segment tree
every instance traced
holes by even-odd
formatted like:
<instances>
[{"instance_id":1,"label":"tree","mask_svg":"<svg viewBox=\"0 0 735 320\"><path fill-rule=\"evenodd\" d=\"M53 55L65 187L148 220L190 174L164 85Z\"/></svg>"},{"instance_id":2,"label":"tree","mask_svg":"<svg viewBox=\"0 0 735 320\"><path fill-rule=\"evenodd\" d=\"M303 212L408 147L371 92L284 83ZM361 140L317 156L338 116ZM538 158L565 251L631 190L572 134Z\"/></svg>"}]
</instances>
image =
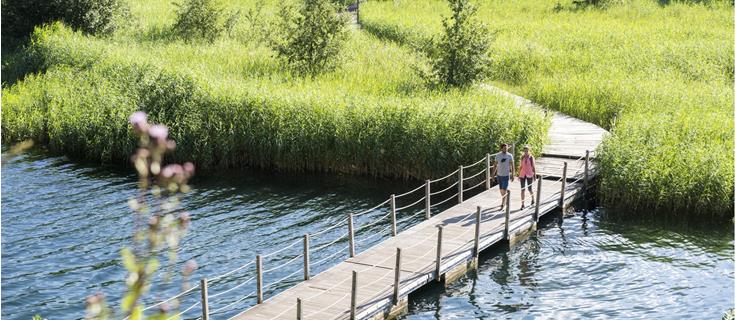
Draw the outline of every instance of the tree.
<instances>
[{"instance_id":1,"label":"tree","mask_svg":"<svg viewBox=\"0 0 735 320\"><path fill-rule=\"evenodd\" d=\"M194 39L203 39L212 42L221 36L226 31L230 33L236 22L238 17L238 12L232 13L226 19L224 10L221 4L215 0L187 0L182 4L176 4L177 8L177 18L173 28L174 33L187 41Z\"/></svg>"},{"instance_id":2,"label":"tree","mask_svg":"<svg viewBox=\"0 0 735 320\"><path fill-rule=\"evenodd\" d=\"M271 44L272 47L279 57L297 74L314 76L319 73L332 70L336 67L339 54L347 38L347 18L337 10L337 7L328 0L305 0L297 11L292 6L284 6L280 12L280 22L277 28L277 35Z\"/></svg>"},{"instance_id":3,"label":"tree","mask_svg":"<svg viewBox=\"0 0 735 320\"><path fill-rule=\"evenodd\" d=\"M452 13L450 18L443 18L443 34L438 40L434 39L428 42L424 51L429 62L430 70L421 74L432 84L445 87L466 87L479 80L483 79L489 71L491 60L489 56L492 38L489 34L486 26L475 20L476 8L469 0L448 0Z\"/></svg>"},{"instance_id":4,"label":"tree","mask_svg":"<svg viewBox=\"0 0 735 320\"><path fill-rule=\"evenodd\" d=\"M3 39L26 36L32 32L34 27L46 23L61 20L73 28L91 34L110 34L122 25L129 13L126 3L122 0L2 0L2 29Z\"/></svg>"}]
</instances>

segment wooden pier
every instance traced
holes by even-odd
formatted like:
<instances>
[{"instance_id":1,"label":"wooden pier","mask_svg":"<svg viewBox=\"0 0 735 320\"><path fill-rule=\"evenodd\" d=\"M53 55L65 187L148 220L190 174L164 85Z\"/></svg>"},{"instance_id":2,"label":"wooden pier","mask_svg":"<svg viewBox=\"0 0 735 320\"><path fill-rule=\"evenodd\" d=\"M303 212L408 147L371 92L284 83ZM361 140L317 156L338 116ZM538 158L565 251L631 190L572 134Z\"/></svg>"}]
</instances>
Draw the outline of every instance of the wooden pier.
<instances>
[{"instance_id":1,"label":"wooden pier","mask_svg":"<svg viewBox=\"0 0 735 320\"><path fill-rule=\"evenodd\" d=\"M150 310L185 296L199 293L202 299L177 314L184 317L200 309L200 319L218 319L229 313L229 319L267 320L274 319L390 319L406 310L408 295L425 285L434 282L451 282L477 266L479 252L499 242L513 243L535 229L538 219L545 214L565 207L585 192L597 173L594 154L607 131L594 125L562 114L551 113L550 140L536 159L537 178L533 184L535 205L531 205L531 196L526 192L526 207L521 210L521 189L517 180L511 183L506 197L501 197L498 187L493 185L490 176L495 154L489 154L475 163L460 167L455 171L400 195L392 195L384 202L361 213L347 214L344 219L328 228L303 237L303 246L298 242L254 259L233 270L209 279L213 282L241 272L252 274L250 278L211 294L205 278L199 285L144 309ZM357 246L356 230L368 226L355 224L355 217L387 206L388 213L367 224L374 226L378 223L388 224L382 232L390 231L390 237L368 248ZM335 253L350 256L344 261L333 261L337 256L333 254L317 262L331 261L335 265L317 274L311 274L312 253L341 241L349 245ZM292 263L302 263L301 267L274 283L264 284L263 274ZM263 269L263 258L299 248L304 250L280 265ZM298 284L272 296L265 296L265 290L282 281L297 278L303 279ZM324 235L336 228L345 234L313 249L309 238ZM492 87L487 88L513 97L519 107L541 108L527 100ZM397 225L423 217L422 221L401 231ZM412 207L415 214L399 219L396 212ZM236 294L240 297L233 302L218 301L225 294ZM396 207L396 200L403 197L409 198L412 204ZM443 208L452 203L445 211L436 213L440 204ZM369 237L382 235L376 232ZM435 203L437 197L444 199Z\"/></svg>"}]
</instances>

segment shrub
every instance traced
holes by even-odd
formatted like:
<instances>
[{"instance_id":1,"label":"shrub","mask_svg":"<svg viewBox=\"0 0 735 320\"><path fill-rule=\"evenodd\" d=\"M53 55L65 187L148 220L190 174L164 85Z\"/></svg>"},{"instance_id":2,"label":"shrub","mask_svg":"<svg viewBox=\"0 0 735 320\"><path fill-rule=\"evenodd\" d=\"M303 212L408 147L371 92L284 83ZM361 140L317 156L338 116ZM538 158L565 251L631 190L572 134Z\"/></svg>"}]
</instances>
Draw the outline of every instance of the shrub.
<instances>
[{"instance_id":1,"label":"shrub","mask_svg":"<svg viewBox=\"0 0 735 320\"><path fill-rule=\"evenodd\" d=\"M221 4L216 0L187 0L182 4L176 4L177 8L176 11L177 17L173 29L174 33L187 41L195 39L203 39L210 42L214 42L218 38L225 32L231 33L238 17L238 13L233 13L225 18L225 12Z\"/></svg>"},{"instance_id":2,"label":"shrub","mask_svg":"<svg viewBox=\"0 0 735 320\"><path fill-rule=\"evenodd\" d=\"M336 67L337 59L347 37L346 25L347 21L346 17L338 12L336 6L327 0L305 0L297 11L292 6L284 6L280 12L280 23L278 27L278 35L271 45L281 59L288 65L291 70L301 75L309 75L313 76L319 73L332 70Z\"/></svg>"},{"instance_id":3,"label":"shrub","mask_svg":"<svg viewBox=\"0 0 735 320\"><path fill-rule=\"evenodd\" d=\"M91 34L109 34L121 27L129 16L129 11L126 3L122 0L2 0L2 20L3 38L10 37L23 37L31 33L34 27L46 23L59 20L63 21L73 28Z\"/></svg>"},{"instance_id":4,"label":"shrub","mask_svg":"<svg viewBox=\"0 0 735 320\"><path fill-rule=\"evenodd\" d=\"M448 0L452 13L451 18L443 18L442 24L443 28L443 34L439 40L432 40L429 46L425 51L430 65L431 70L422 75L431 82L442 86L459 87L466 87L479 80L483 79L489 70L490 62L489 54L491 39L488 35L487 27L475 20L476 8L467 0Z\"/></svg>"}]
</instances>

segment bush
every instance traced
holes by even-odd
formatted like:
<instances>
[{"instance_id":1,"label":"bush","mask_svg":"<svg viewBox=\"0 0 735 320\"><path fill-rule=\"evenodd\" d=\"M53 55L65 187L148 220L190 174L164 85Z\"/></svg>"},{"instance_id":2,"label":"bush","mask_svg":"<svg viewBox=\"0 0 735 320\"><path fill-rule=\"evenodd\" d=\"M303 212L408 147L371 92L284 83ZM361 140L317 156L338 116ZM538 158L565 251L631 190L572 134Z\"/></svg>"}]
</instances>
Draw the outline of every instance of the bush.
<instances>
[{"instance_id":1,"label":"bush","mask_svg":"<svg viewBox=\"0 0 735 320\"><path fill-rule=\"evenodd\" d=\"M347 37L347 18L338 12L336 6L327 0L305 0L297 12L292 6L284 6L280 12L280 23L278 27L278 35L271 45L281 59L297 74L313 76L320 73L333 70L337 64L337 59Z\"/></svg>"},{"instance_id":2,"label":"bush","mask_svg":"<svg viewBox=\"0 0 735 320\"><path fill-rule=\"evenodd\" d=\"M174 33L187 41L195 39L203 39L210 42L214 42L218 38L225 32L230 33L236 22L238 17L238 13L232 13L226 19L224 10L221 4L216 0L187 0L182 4L176 4L177 8L176 12L177 16L173 29Z\"/></svg>"},{"instance_id":3,"label":"bush","mask_svg":"<svg viewBox=\"0 0 735 320\"><path fill-rule=\"evenodd\" d=\"M120 27L129 15L127 4L122 0L2 0L2 20L3 38L12 37L23 37L31 33L35 26L59 20L63 21L73 28L91 34L109 34Z\"/></svg>"},{"instance_id":4,"label":"bush","mask_svg":"<svg viewBox=\"0 0 735 320\"><path fill-rule=\"evenodd\" d=\"M422 74L429 82L440 86L461 87L466 87L479 80L483 79L489 71L490 63L489 53L491 40L486 27L475 20L476 8L467 0L448 0L452 12L451 19L443 18L442 24L444 32L438 41L432 40L429 46L425 51L428 58L431 70Z\"/></svg>"}]
</instances>

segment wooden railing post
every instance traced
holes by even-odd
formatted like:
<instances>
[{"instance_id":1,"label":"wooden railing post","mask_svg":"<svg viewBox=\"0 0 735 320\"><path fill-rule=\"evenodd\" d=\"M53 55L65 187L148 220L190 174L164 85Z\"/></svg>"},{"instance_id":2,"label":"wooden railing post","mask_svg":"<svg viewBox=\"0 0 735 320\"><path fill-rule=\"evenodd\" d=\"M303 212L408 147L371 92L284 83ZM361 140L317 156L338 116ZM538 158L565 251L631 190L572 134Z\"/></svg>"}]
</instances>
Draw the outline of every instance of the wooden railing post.
<instances>
[{"instance_id":1,"label":"wooden railing post","mask_svg":"<svg viewBox=\"0 0 735 320\"><path fill-rule=\"evenodd\" d=\"M354 225L353 214L349 212L348 219L348 224L349 244L349 254L351 258L355 256L355 250L354 229Z\"/></svg>"},{"instance_id":2,"label":"wooden railing post","mask_svg":"<svg viewBox=\"0 0 735 320\"><path fill-rule=\"evenodd\" d=\"M208 320L209 318L208 296L207 278L202 278L200 281L201 294L202 316L202 320Z\"/></svg>"},{"instance_id":3,"label":"wooden railing post","mask_svg":"<svg viewBox=\"0 0 735 320\"><path fill-rule=\"evenodd\" d=\"M310 265L309 244L309 235L307 232L304 236L303 244L303 248L304 276L304 280L309 280L310 278Z\"/></svg>"},{"instance_id":4,"label":"wooden railing post","mask_svg":"<svg viewBox=\"0 0 735 320\"><path fill-rule=\"evenodd\" d=\"M513 142L510 147L510 153L513 157L515 160L515 145ZM510 165L514 165L514 163L513 163Z\"/></svg>"},{"instance_id":5,"label":"wooden railing post","mask_svg":"<svg viewBox=\"0 0 735 320\"><path fill-rule=\"evenodd\" d=\"M401 256L401 248L396 248L396 254L395 271L394 269L395 275L394 280L393 301L393 305L397 305L399 300L400 282L400 278Z\"/></svg>"},{"instance_id":6,"label":"wooden railing post","mask_svg":"<svg viewBox=\"0 0 735 320\"><path fill-rule=\"evenodd\" d=\"M392 227L392 236L396 236L397 235L396 216L396 212L395 195L391 193L390 200L391 213Z\"/></svg>"},{"instance_id":7,"label":"wooden railing post","mask_svg":"<svg viewBox=\"0 0 735 320\"><path fill-rule=\"evenodd\" d=\"M564 162L561 183L560 197L559 201L559 205L563 210L565 195L566 180L567 174L567 169L568 165L567 162Z\"/></svg>"},{"instance_id":8,"label":"wooden railing post","mask_svg":"<svg viewBox=\"0 0 735 320\"><path fill-rule=\"evenodd\" d=\"M351 297L350 318L351 320L355 320L356 318L357 293L357 272L353 270L352 273L352 280Z\"/></svg>"},{"instance_id":9,"label":"wooden railing post","mask_svg":"<svg viewBox=\"0 0 735 320\"><path fill-rule=\"evenodd\" d=\"M540 210L541 195L542 181L543 180L541 176L538 176L538 180L536 194L536 202L534 214L534 222L538 222L539 218Z\"/></svg>"},{"instance_id":10,"label":"wooden railing post","mask_svg":"<svg viewBox=\"0 0 735 320\"><path fill-rule=\"evenodd\" d=\"M302 312L302 302L300 298L297 298L297 304L296 308L297 312L296 318L297 320L301 320L303 319Z\"/></svg>"},{"instance_id":11,"label":"wooden railing post","mask_svg":"<svg viewBox=\"0 0 735 320\"><path fill-rule=\"evenodd\" d=\"M356 22L359 27L360 24L360 0L357 0L356 3Z\"/></svg>"},{"instance_id":12,"label":"wooden railing post","mask_svg":"<svg viewBox=\"0 0 735 320\"><path fill-rule=\"evenodd\" d=\"M260 304L263 302L263 291L262 264L262 260L261 255L257 255L256 258L256 264L257 296L257 303Z\"/></svg>"},{"instance_id":13,"label":"wooden railing post","mask_svg":"<svg viewBox=\"0 0 735 320\"><path fill-rule=\"evenodd\" d=\"M477 258L479 257L480 246L479 245L480 234L481 218L481 214L482 208L479 206L477 206L477 210L475 216L475 227L474 248L474 257Z\"/></svg>"},{"instance_id":14,"label":"wooden railing post","mask_svg":"<svg viewBox=\"0 0 735 320\"><path fill-rule=\"evenodd\" d=\"M441 281L441 276L440 271L442 256L442 237L443 227L442 225L438 225L437 247L436 256L435 279L437 282Z\"/></svg>"},{"instance_id":15,"label":"wooden railing post","mask_svg":"<svg viewBox=\"0 0 735 320\"><path fill-rule=\"evenodd\" d=\"M488 191L491 187L491 162L490 153L486 154L486 189L488 189Z\"/></svg>"},{"instance_id":16,"label":"wooden railing post","mask_svg":"<svg viewBox=\"0 0 735 320\"><path fill-rule=\"evenodd\" d=\"M584 190L586 191L588 187L589 175L589 154L590 154L589 150L586 150L585 158L584 181Z\"/></svg>"},{"instance_id":17,"label":"wooden railing post","mask_svg":"<svg viewBox=\"0 0 735 320\"><path fill-rule=\"evenodd\" d=\"M458 171L458 202L460 205L463 201L463 166L460 165Z\"/></svg>"},{"instance_id":18,"label":"wooden railing post","mask_svg":"<svg viewBox=\"0 0 735 320\"><path fill-rule=\"evenodd\" d=\"M510 190L506 190L506 199L503 199L503 201L506 201L505 212L504 233L503 239L507 240L509 239L509 223L511 199L511 192Z\"/></svg>"},{"instance_id":19,"label":"wooden railing post","mask_svg":"<svg viewBox=\"0 0 735 320\"><path fill-rule=\"evenodd\" d=\"M431 181L430 180L426 180L425 191L425 215L427 220L430 219L431 215L431 200L430 202L431 190L430 185Z\"/></svg>"}]
</instances>

